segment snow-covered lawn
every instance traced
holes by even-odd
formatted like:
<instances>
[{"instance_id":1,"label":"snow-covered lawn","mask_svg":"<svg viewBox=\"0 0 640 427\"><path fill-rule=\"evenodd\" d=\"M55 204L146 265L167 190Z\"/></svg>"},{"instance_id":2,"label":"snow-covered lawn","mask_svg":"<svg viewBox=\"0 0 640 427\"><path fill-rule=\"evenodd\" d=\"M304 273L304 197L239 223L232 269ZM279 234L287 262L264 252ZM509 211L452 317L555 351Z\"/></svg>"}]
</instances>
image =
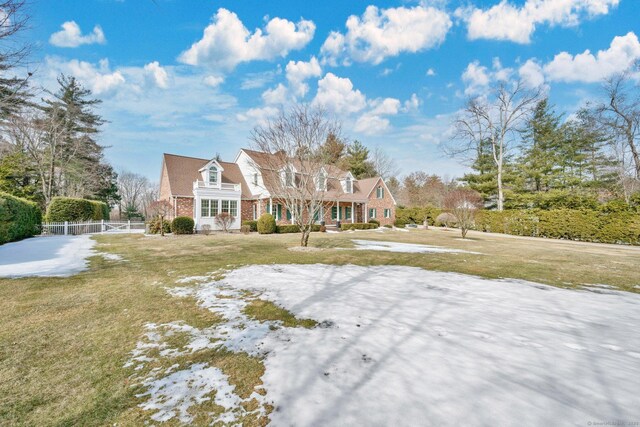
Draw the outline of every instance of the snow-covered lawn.
<instances>
[{"instance_id":1,"label":"snow-covered lawn","mask_svg":"<svg viewBox=\"0 0 640 427\"><path fill-rule=\"evenodd\" d=\"M193 295L202 306L223 315L229 321L201 330L184 324L148 325L148 332L132 354L131 365L147 363L147 349L159 348L161 357L175 357L175 352L162 342L162 335L186 330L191 341L181 352L222 345L230 349L264 356L266 401L276 406L271 415L272 425L316 426L321 425L585 425L589 422L640 419L637 390L640 367L640 296L631 293L576 291L511 280L489 280L454 273L434 272L412 267L388 266L271 265L246 267L230 272L223 280L170 290L177 297ZM213 399L226 409L219 421L231 421L241 410L239 397L221 372L206 364L175 366L139 379L146 387L142 408L156 411L156 421L176 417L188 422L188 409L219 388ZM250 290L300 316L321 322L317 328L278 328L273 324L261 324L245 316L240 290Z\"/></svg>"},{"instance_id":2,"label":"snow-covered lawn","mask_svg":"<svg viewBox=\"0 0 640 427\"><path fill-rule=\"evenodd\" d=\"M88 264L87 257L95 254L92 249L95 243L88 235L80 236L57 236L29 238L18 242L8 243L0 246L0 277L52 276L70 276L86 269Z\"/></svg>"},{"instance_id":3,"label":"snow-covered lawn","mask_svg":"<svg viewBox=\"0 0 640 427\"><path fill-rule=\"evenodd\" d=\"M369 250L395 252L412 253L470 253L477 254L477 252L473 252L429 245L406 243L384 241L366 240L352 240L358 250Z\"/></svg>"}]
</instances>

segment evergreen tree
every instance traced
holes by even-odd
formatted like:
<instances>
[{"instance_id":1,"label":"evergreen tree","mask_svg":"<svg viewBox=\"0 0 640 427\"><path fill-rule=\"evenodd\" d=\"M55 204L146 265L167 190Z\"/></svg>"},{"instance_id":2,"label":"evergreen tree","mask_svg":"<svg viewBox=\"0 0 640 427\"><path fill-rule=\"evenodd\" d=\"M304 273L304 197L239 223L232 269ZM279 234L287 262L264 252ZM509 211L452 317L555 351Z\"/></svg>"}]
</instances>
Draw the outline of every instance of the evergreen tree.
<instances>
[{"instance_id":1,"label":"evergreen tree","mask_svg":"<svg viewBox=\"0 0 640 427\"><path fill-rule=\"evenodd\" d=\"M59 178L57 182L57 194L68 196L83 197L93 197L104 192L108 193L113 186L115 176L112 168L104 166L103 147L99 145L96 139L101 127L105 122L95 110L102 100L93 98L90 90L82 87L75 78L62 75L58 78L59 90L51 94L52 98L43 100L44 104L42 108L49 121L59 123L64 130L63 137L56 162Z\"/></svg>"},{"instance_id":2,"label":"evergreen tree","mask_svg":"<svg viewBox=\"0 0 640 427\"><path fill-rule=\"evenodd\" d=\"M347 154L345 158L343 167L351 172L356 179L360 179L375 176L375 169L369 158L369 149L364 146L360 141L356 140L347 147Z\"/></svg>"},{"instance_id":3,"label":"evergreen tree","mask_svg":"<svg viewBox=\"0 0 640 427\"><path fill-rule=\"evenodd\" d=\"M532 117L528 122L523 137L521 151L521 156L518 162L518 168L523 180L524 190L537 192L546 191L557 186L557 182L562 172L558 168L559 158L558 160L559 149L562 144L562 132L560 128L561 116L552 111L546 97L537 104Z\"/></svg>"},{"instance_id":4,"label":"evergreen tree","mask_svg":"<svg viewBox=\"0 0 640 427\"><path fill-rule=\"evenodd\" d=\"M327 163L334 165L338 165L342 159L345 153L346 145L342 140L332 133L327 137L326 141L323 145L322 150Z\"/></svg>"}]
</instances>

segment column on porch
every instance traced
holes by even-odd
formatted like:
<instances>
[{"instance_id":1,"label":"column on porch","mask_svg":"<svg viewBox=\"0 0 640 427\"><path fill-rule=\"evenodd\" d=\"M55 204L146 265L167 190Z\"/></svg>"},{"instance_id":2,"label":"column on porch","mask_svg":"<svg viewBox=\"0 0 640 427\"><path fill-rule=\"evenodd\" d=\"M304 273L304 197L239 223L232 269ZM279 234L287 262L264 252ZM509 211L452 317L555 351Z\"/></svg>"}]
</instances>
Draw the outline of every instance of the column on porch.
<instances>
[{"instance_id":1,"label":"column on porch","mask_svg":"<svg viewBox=\"0 0 640 427\"><path fill-rule=\"evenodd\" d=\"M351 213L351 223L354 223L355 207L355 202L352 202Z\"/></svg>"},{"instance_id":2,"label":"column on porch","mask_svg":"<svg viewBox=\"0 0 640 427\"><path fill-rule=\"evenodd\" d=\"M364 223L367 223L368 221L368 206L366 203L363 205L364 209Z\"/></svg>"}]
</instances>

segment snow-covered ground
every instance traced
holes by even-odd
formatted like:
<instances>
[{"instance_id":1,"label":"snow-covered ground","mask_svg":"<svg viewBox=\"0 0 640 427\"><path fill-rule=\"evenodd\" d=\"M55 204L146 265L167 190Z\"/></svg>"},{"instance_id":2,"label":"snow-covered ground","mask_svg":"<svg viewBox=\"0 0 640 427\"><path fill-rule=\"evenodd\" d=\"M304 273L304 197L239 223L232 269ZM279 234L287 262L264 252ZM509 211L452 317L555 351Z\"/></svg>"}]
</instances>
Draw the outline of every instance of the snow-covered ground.
<instances>
[{"instance_id":1,"label":"snow-covered ground","mask_svg":"<svg viewBox=\"0 0 640 427\"><path fill-rule=\"evenodd\" d=\"M8 243L0 246L0 277L52 276L70 276L86 269L88 264L87 257L94 255L93 248L96 242L87 235L79 236L63 236L35 237L16 242Z\"/></svg>"},{"instance_id":2,"label":"snow-covered ground","mask_svg":"<svg viewBox=\"0 0 640 427\"><path fill-rule=\"evenodd\" d=\"M637 390L640 367L640 297L631 293L575 291L512 280L487 280L471 276L395 266L274 265L245 267L231 272L223 280L171 291L175 296L192 295L205 307L222 314L229 321L208 330L190 330L192 350L219 345L264 356L266 399L277 407L271 415L272 425L316 426L321 425L585 425L600 422L640 419ZM237 399L222 373L205 365L187 367L171 367L171 372L157 373L143 381L148 387L146 408L160 409L153 402L167 402L166 392L176 390L190 399L178 401L175 408L162 407L157 417L181 415L206 392L221 388L215 399L223 399L229 407L224 419L232 420ZM286 308L300 317L316 319L323 326L312 329L260 327L242 314L238 290L247 289ZM145 349L161 339L160 330L188 327L171 324L161 327L152 324L146 338L132 354L132 363L145 363ZM162 349L171 357L171 348Z\"/></svg>"},{"instance_id":3,"label":"snow-covered ground","mask_svg":"<svg viewBox=\"0 0 640 427\"><path fill-rule=\"evenodd\" d=\"M387 251L390 252L417 253L470 253L477 254L477 252L473 252L462 250L452 249L429 245L428 245L383 241L367 240L354 240L351 241L356 244L356 249L361 250Z\"/></svg>"}]
</instances>

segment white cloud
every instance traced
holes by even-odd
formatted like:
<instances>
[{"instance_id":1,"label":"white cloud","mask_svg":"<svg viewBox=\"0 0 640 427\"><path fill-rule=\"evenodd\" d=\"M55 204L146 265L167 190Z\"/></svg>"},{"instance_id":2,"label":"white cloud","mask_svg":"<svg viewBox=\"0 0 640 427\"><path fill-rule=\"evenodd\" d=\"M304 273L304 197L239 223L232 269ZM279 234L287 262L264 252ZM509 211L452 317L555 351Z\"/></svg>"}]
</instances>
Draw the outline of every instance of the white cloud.
<instances>
[{"instance_id":1,"label":"white cloud","mask_svg":"<svg viewBox=\"0 0 640 427\"><path fill-rule=\"evenodd\" d=\"M346 24L347 30L345 35L338 32L331 32L321 48L321 53L325 62L335 66L341 59L343 64L348 65L351 60L378 64L388 57L396 56L404 52L409 52L413 53L435 47L443 42L452 24L451 20L446 12L433 7L418 6L411 8L402 7L385 9L380 9L375 6L368 6L361 17L353 15L348 18Z\"/></svg>"},{"instance_id":2,"label":"white cloud","mask_svg":"<svg viewBox=\"0 0 640 427\"><path fill-rule=\"evenodd\" d=\"M594 55L588 50L574 56L566 52L555 55L554 59L544 66L544 73L551 81L576 82L597 82L612 74L626 70L632 63L640 58L640 43L636 34L630 32L624 36L618 36L613 39L608 49L599 51Z\"/></svg>"},{"instance_id":3,"label":"white cloud","mask_svg":"<svg viewBox=\"0 0 640 427\"><path fill-rule=\"evenodd\" d=\"M349 78L342 78L337 76L332 73L327 73L322 79L318 81L318 90L312 104L323 107L337 114L357 112L363 110L366 106L366 97L358 90L354 90L353 84Z\"/></svg>"},{"instance_id":4,"label":"white cloud","mask_svg":"<svg viewBox=\"0 0 640 427\"><path fill-rule=\"evenodd\" d=\"M204 83L208 86L215 88L222 84L225 80L223 76L213 75L209 75L204 78Z\"/></svg>"},{"instance_id":5,"label":"white cloud","mask_svg":"<svg viewBox=\"0 0 640 427\"><path fill-rule=\"evenodd\" d=\"M322 72L321 66L316 58L312 57L309 62L301 61L290 61L285 68L286 75L291 91L297 96L304 97L308 91L309 87L305 81L312 77L319 77Z\"/></svg>"},{"instance_id":6,"label":"white cloud","mask_svg":"<svg viewBox=\"0 0 640 427\"><path fill-rule=\"evenodd\" d=\"M419 99L415 93L413 93L410 98L410 99L404 102L404 111L408 112L417 110L421 103L420 99Z\"/></svg>"},{"instance_id":7,"label":"white cloud","mask_svg":"<svg viewBox=\"0 0 640 427\"><path fill-rule=\"evenodd\" d=\"M161 67L158 61L154 61L144 66L144 71L148 73L152 78L156 85L161 88L166 89L168 86L168 75L165 69Z\"/></svg>"},{"instance_id":8,"label":"white cloud","mask_svg":"<svg viewBox=\"0 0 640 427\"><path fill-rule=\"evenodd\" d=\"M58 47L69 47L74 48L86 44L106 44L106 39L104 33L101 27L97 25L94 27L92 32L86 35L82 35L82 32L78 24L74 21L68 21L62 24L62 30L54 33L50 36L49 43Z\"/></svg>"},{"instance_id":9,"label":"white cloud","mask_svg":"<svg viewBox=\"0 0 640 427\"><path fill-rule=\"evenodd\" d=\"M459 8L455 11L455 15L467 23L468 37L472 39L484 39L507 40L519 43L529 43L538 23L552 26L558 26L569 27L578 25L581 20L595 17L595 16L608 14L610 10L618 5L619 0L528 0L521 6L516 6L507 0L504 0L488 9L482 9L473 7Z\"/></svg>"},{"instance_id":10,"label":"white cloud","mask_svg":"<svg viewBox=\"0 0 640 427\"><path fill-rule=\"evenodd\" d=\"M121 85L125 83L125 78L121 71L111 71L107 59L100 60L98 67L91 63L74 59L69 61L65 61L54 57L46 57L46 68L54 77L61 73L75 77L84 85L91 89L94 94L98 95L109 92Z\"/></svg>"},{"instance_id":11,"label":"white cloud","mask_svg":"<svg viewBox=\"0 0 640 427\"><path fill-rule=\"evenodd\" d=\"M545 83L545 77L542 68L535 60L529 59L520 67L518 71L519 75L522 80L527 86L532 88L540 86Z\"/></svg>"},{"instance_id":12,"label":"white cloud","mask_svg":"<svg viewBox=\"0 0 640 427\"><path fill-rule=\"evenodd\" d=\"M258 28L251 34L236 14L221 7L212 18L212 23L206 27L202 38L179 56L179 61L191 65L205 65L215 69L230 70L240 63L256 60L269 60L279 57L285 57L290 51L300 49L307 45L313 37L315 30L315 24L311 21L301 19L297 24L285 19L273 18L266 25L264 31Z\"/></svg>"},{"instance_id":13,"label":"white cloud","mask_svg":"<svg viewBox=\"0 0 640 427\"><path fill-rule=\"evenodd\" d=\"M480 95L484 93L492 82L499 81L508 81L511 77L513 73L513 69L503 67L499 58L494 58L491 69L487 68L486 66L480 65L479 61L470 62L462 75L462 79L465 85L464 95L471 96Z\"/></svg>"},{"instance_id":14,"label":"white cloud","mask_svg":"<svg viewBox=\"0 0 640 427\"><path fill-rule=\"evenodd\" d=\"M436 74L435 70L433 68L429 68L426 73L427 76L435 76Z\"/></svg>"},{"instance_id":15,"label":"white cloud","mask_svg":"<svg viewBox=\"0 0 640 427\"><path fill-rule=\"evenodd\" d=\"M390 121L386 116L390 116L397 115L400 110L401 103L398 99L392 98L387 98L383 99L377 99L370 102L371 109L359 117L355 123L354 130L361 133L370 135L380 133L388 129L390 125Z\"/></svg>"},{"instance_id":16,"label":"white cloud","mask_svg":"<svg viewBox=\"0 0 640 427\"><path fill-rule=\"evenodd\" d=\"M271 89L267 89L262 95L263 101L268 105L281 105L286 103L288 99L288 90L284 85L280 83L275 88Z\"/></svg>"},{"instance_id":17,"label":"white cloud","mask_svg":"<svg viewBox=\"0 0 640 427\"><path fill-rule=\"evenodd\" d=\"M263 126L267 124L269 120L277 116L280 110L278 108L270 106L258 108L252 108L243 113L236 114L236 119L241 122L249 122L255 125Z\"/></svg>"}]
</instances>

